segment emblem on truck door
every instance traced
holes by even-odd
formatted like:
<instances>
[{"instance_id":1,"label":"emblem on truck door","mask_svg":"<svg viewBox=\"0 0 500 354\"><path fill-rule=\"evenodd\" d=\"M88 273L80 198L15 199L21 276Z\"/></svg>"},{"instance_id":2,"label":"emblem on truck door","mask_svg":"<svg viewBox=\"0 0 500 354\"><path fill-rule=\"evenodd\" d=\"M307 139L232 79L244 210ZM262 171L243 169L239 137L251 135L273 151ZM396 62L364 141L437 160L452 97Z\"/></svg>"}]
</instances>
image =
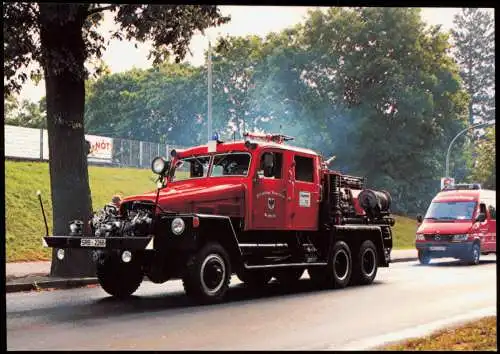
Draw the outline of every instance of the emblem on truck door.
<instances>
[{"instance_id":1,"label":"emblem on truck door","mask_svg":"<svg viewBox=\"0 0 500 354\"><path fill-rule=\"evenodd\" d=\"M273 198L268 198L268 206L269 210L273 210L275 206L275 199Z\"/></svg>"}]
</instances>

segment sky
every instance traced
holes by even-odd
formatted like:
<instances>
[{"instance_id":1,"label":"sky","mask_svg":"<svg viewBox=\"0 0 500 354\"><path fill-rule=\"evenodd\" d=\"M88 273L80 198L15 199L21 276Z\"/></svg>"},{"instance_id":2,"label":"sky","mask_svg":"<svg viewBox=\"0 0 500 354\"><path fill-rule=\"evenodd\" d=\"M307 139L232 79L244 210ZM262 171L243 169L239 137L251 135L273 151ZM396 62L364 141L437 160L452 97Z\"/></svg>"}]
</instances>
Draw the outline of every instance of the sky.
<instances>
[{"instance_id":1,"label":"sky","mask_svg":"<svg viewBox=\"0 0 500 354\"><path fill-rule=\"evenodd\" d=\"M209 38L214 43L216 38L221 35L244 36L252 34L262 36L279 31L303 21L308 10L313 7L283 6L220 6L221 14L231 16L231 22L215 28L210 28L205 31L205 35L197 34L193 36L189 48L193 55L187 55L185 61L197 66L204 63L203 53L208 47ZM147 59L150 43L143 43L113 40L106 49L102 58L110 68L112 73L123 72L135 67L144 69L151 66L152 61ZM422 19L430 25L441 24L444 30L450 29L453 25L453 16L459 12L461 8L422 8ZM37 101L45 95L45 88L43 80L36 87L30 80L24 86L20 94L20 99L28 99L32 101ZM114 28L111 14L106 11L104 20L101 26L101 34L107 39L110 31ZM137 48L133 45L137 43Z\"/></svg>"}]
</instances>

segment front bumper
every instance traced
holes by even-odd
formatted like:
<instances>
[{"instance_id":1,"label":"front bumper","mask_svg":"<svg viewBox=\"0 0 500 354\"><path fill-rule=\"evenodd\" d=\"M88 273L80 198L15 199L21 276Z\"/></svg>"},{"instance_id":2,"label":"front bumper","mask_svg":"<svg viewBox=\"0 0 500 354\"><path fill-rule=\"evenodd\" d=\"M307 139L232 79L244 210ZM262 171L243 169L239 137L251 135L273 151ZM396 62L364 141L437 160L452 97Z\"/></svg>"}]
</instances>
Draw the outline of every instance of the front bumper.
<instances>
[{"instance_id":1,"label":"front bumper","mask_svg":"<svg viewBox=\"0 0 500 354\"><path fill-rule=\"evenodd\" d=\"M153 242L154 236L140 237L97 237L75 236L43 236L43 244L45 247L58 248L72 248L95 249L111 249L120 250L124 249L131 250L145 250L154 248Z\"/></svg>"},{"instance_id":2,"label":"front bumper","mask_svg":"<svg viewBox=\"0 0 500 354\"><path fill-rule=\"evenodd\" d=\"M467 241L465 242L458 242L450 243L422 242L416 243L416 247L418 251L423 251L432 258L441 258L445 257L462 258L469 256L472 250L473 241Z\"/></svg>"}]
</instances>

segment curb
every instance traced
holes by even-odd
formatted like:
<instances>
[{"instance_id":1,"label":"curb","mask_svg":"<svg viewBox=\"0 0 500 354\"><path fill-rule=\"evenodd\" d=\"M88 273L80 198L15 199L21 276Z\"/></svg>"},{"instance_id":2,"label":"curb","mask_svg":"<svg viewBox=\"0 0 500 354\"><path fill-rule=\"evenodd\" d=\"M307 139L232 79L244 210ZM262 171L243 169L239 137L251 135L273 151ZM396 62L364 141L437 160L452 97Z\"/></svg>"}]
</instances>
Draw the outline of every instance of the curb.
<instances>
[{"instance_id":1,"label":"curb","mask_svg":"<svg viewBox=\"0 0 500 354\"><path fill-rule=\"evenodd\" d=\"M36 281L24 283L16 283L6 284L5 288L7 293L16 292L55 288L60 289L67 289L81 287L88 285L98 284L97 278L91 277L89 278L77 278L61 279L44 281L36 282Z\"/></svg>"}]
</instances>

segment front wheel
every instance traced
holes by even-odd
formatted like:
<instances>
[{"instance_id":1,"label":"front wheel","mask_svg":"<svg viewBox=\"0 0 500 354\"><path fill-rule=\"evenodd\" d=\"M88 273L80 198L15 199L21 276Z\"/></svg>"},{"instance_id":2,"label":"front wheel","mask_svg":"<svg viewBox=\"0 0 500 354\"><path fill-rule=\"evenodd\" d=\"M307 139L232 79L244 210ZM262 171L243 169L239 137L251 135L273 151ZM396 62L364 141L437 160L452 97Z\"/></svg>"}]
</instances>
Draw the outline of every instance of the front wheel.
<instances>
[{"instance_id":1,"label":"front wheel","mask_svg":"<svg viewBox=\"0 0 500 354\"><path fill-rule=\"evenodd\" d=\"M98 281L102 288L109 294L118 298L124 298L133 294L138 288L142 282L143 278L143 274L140 263L133 259L128 263L121 262L118 257L110 256L96 264Z\"/></svg>"},{"instance_id":2,"label":"front wheel","mask_svg":"<svg viewBox=\"0 0 500 354\"><path fill-rule=\"evenodd\" d=\"M466 261L467 261L468 264L473 265L477 265L479 264L480 256L480 247L478 243L474 243L471 249L469 256Z\"/></svg>"},{"instance_id":3,"label":"front wheel","mask_svg":"<svg viewBox=\"0 0 500 354\"><path fill-rule=\"evenodd\" d=\"M188 262L186 271L183 277L183 283L186 294L199 302L204 304L215 303L222 301L228 289L231 276L231 268L229 255L221 245L215 242L211 242L202 247Z\"/></svg>"},{"instance_id":4,"label":"front wheel","mask_svg":"<svg viewBox=\"0 0 500 354\"><path fill-rule=\"evenodd\" d=\"M428 254L428 253L422 250L419 250L418 253L418 257L420 264L424 265L428 265L430 262L431 258Z\"/></svg>"}]
</instances>

